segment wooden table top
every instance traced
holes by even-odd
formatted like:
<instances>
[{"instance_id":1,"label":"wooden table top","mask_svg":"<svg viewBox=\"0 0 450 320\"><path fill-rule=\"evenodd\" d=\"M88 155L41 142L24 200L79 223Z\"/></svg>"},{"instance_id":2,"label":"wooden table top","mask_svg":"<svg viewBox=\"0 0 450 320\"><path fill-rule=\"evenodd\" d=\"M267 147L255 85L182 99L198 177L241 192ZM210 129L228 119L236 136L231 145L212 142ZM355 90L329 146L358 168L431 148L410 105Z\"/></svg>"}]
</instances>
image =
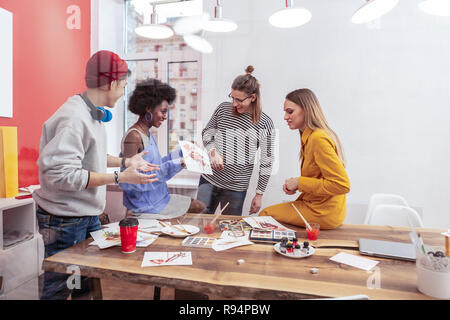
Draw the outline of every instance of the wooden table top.
<instances>
[{"instance_id":1,"label":"wooden table top","mask_svg":"<svg viewBox=\"0 0 450 320\"><path fill-rule=\"evenodd\" d=\"M138 283L196 291L227 299L296 299L322 297L339 297L360 294L368 295L372 299L430 299L417 290L417 276L414 262L373 257L367 257L379 261L380 288L369 288L375 273L333 262L329 258L342 251L359 256L358 239L365 238L389 241L409 242L409 228L399 227L356 225L344 225L334 230L321 230L317 241L309 241L316 249L315 255L301 259L290 259L276 253L271 244L255 244L217 252L210 248L197 248L180 246L183 239L162 235L147 248L138 248L134 254L122 254L120 246L103 249L89 245L91 238L44 260L44 270L66 273L69 266L75 265L80 267L81 275L98 278L117 279ZM192 251L192 266L175 266L141 267L144 253L150 251ZM446 230L428 229L417 229L422 235L426 244L433 246L444 246L444 238L440 233ZM203 217L211 217L211 215L189 214L184 219L183 224L192 224L201 227ZM306 241L305 229L285 224L286 227L296 230L300 241ZM221 216L220 220L225 219L237 219L237 216ZM319 268L317 275L310 273L310 268ZM209 237L219 237L220 233L216 228L216 233ZM238 264L237 259L245 259L244 264ZM195 236L207 236L201 232Z\"/></svg>"}]
</instances>

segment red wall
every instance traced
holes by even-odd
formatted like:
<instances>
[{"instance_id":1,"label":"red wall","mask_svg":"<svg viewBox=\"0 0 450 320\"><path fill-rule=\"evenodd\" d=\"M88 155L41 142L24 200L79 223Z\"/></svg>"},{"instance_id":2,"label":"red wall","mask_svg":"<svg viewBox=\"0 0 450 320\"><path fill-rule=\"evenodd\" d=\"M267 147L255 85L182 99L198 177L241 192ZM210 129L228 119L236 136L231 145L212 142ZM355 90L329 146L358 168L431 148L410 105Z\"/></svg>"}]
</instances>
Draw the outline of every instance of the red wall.
<instances>
[{"instance_id":1,"label":"red wall","mask_svg":"<svg viewBox=\"0 0 450 320\"><path fill-rule=\"evenodd\" d=\"M0 126L18 126L19 176L19 187L38 184L38 168L36 164L38 156L42 124L71 96L84 90L84 72L86 63L90 56L90 0L0 0L0 7L13 13L13 118L6 118L0 117ZM81 10L81 29L69 30L66 26L66 22L72 14L66 12L70 5L78 5Z\"/></svg>"}]
</instances>

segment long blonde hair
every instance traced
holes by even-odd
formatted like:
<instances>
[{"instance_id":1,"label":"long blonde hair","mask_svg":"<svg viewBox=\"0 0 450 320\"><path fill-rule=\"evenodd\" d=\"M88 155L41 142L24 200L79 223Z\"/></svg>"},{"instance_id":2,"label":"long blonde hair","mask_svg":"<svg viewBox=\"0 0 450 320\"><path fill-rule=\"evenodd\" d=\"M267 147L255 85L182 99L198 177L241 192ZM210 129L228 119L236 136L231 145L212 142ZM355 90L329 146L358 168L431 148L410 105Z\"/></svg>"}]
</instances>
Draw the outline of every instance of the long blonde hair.
<instances>
[{"instance_id":1,"label":"long blonde hair","mask_svg":"<svg viewBox=\"0 0 450 320\"><path fill-rule=\"evenodd\" d=\"M245 70L246 74L239 76L233 81L232 88L234 90L245 92L248 96L249 95L255 94L256 98L254 102L252 102L250 106L251 110L251 114L252 122L256 125L260 120L262 112L260 89L260 85L258 81L252 74L254 70L253 66L249 65ZM237 111L235 107L232 107L232 114L236 116L240 115Z\"/></svg>"},{"instance_id":2,"label":"long blonde hair","mask_svg":"<svg viewBox=\"0 0 450 320\"><path fill-rule=\"evenodd\" d=\"M337 152L338 157L342 163L345 168L346 164L346 161L343 150L342 145L337 135L330 127L326 119L322 109L318 100L315 94L309 89L298 89L287 94L286 99L300 106L305 112L305 125L313 130L317 129L321 129L325 131L331 138L334 142L336 146Z\"/></svg>"}]
</instances>

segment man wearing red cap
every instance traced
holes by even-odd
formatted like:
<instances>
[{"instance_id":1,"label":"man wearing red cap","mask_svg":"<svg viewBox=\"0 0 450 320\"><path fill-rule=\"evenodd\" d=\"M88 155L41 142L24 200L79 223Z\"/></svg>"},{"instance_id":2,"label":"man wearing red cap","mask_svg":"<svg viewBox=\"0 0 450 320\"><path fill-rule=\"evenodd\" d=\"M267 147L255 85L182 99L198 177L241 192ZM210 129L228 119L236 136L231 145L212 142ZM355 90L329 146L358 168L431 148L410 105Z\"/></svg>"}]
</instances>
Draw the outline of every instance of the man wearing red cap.
<instances>
[{"instance_id":1,"label":"man wearing red cap","mask_svg":"<svg viewBox=\"0 0 450 320\"><path fill-rule=\"evenodd\" d=\"M98 216L103 212L106 202L106 184L122 182L136 184L151 183L157 180L150 172L159 169L142 158L143 152L127 159L107 155L106 148L107 144L105 123L111 119L111 113L101 107L113 108L118 99L123 95L129 73L127 63L114 53L109 51L99 51L89 59L86 69L86 79L87 90L82 94L70 97L43 125L40 146L40 154L38 159L40 188L33 193L33 197L37 204L37 216L40 232L43 236L45 247L45 258L86 239L94 231L102 229ZM67 299L73 287L68 282L68 275L45 271L44 286L41 299ZM80 290L73 290L72 297L88 292L86 277L83 279ZM122 167L127 168L122 172L106 173L106 167Z\"/></svg>"}]
</instances>

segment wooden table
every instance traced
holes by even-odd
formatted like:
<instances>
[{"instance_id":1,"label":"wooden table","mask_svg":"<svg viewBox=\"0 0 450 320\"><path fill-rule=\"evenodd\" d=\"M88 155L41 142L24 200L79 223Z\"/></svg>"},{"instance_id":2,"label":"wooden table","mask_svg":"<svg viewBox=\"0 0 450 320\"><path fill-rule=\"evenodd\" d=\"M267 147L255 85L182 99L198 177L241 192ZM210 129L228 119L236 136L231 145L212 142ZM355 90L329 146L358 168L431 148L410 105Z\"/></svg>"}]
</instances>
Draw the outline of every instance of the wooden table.
<instances>
[{"instance_id":1,"label":"wooden table","mask_svg":"<svg viewBox=\"0 0 450 320\"><path fill-rule=\"evenodd\" d=\"M104 279L118 279L131 282L201 292L215 298L230 299L298 299L324 297L338 297L362 294L368 295L372 299L430 299L417 290L417 280L415 262L369 257L381 261L378 265L380 288L373 288L374 271L369 272L333 262L328 259L341 251L358 255L358 238L365 238L392 241L409 242L409 228L380 226L354 225L344 225L334 230L321 230L318 241L310 243L316 247L316 253L312 256L302 259L290 259L277 254L271 244L257 244L235 248L219 252L210 249L186 247L181 246L182 239L162 235L153 244L146 248L138 248L134 254L122 254L120 246L101 250L96 246L89 246L91 238L44 260L44 270L66 273L69 266L75 265L80 267L81 275ZM141 267L145 251L192 251L193 266L185 266ZM443 230L431 229L419 229L427 245L444 246ZM202 218L212 215L188 214L182 223L197 225L201 228ZM304 241L306 237L305 229L287 225L285 226L298 231L299 241ZM310 268L319 268L318 274L310 274ZM221 219L236 219L236 216L222 216ZM246 263L238 264L237 259L244 259ZM213 237L219 237L219 231ZM197 236L205 235L200 232Z\"/></svg>"}]
</instances>

